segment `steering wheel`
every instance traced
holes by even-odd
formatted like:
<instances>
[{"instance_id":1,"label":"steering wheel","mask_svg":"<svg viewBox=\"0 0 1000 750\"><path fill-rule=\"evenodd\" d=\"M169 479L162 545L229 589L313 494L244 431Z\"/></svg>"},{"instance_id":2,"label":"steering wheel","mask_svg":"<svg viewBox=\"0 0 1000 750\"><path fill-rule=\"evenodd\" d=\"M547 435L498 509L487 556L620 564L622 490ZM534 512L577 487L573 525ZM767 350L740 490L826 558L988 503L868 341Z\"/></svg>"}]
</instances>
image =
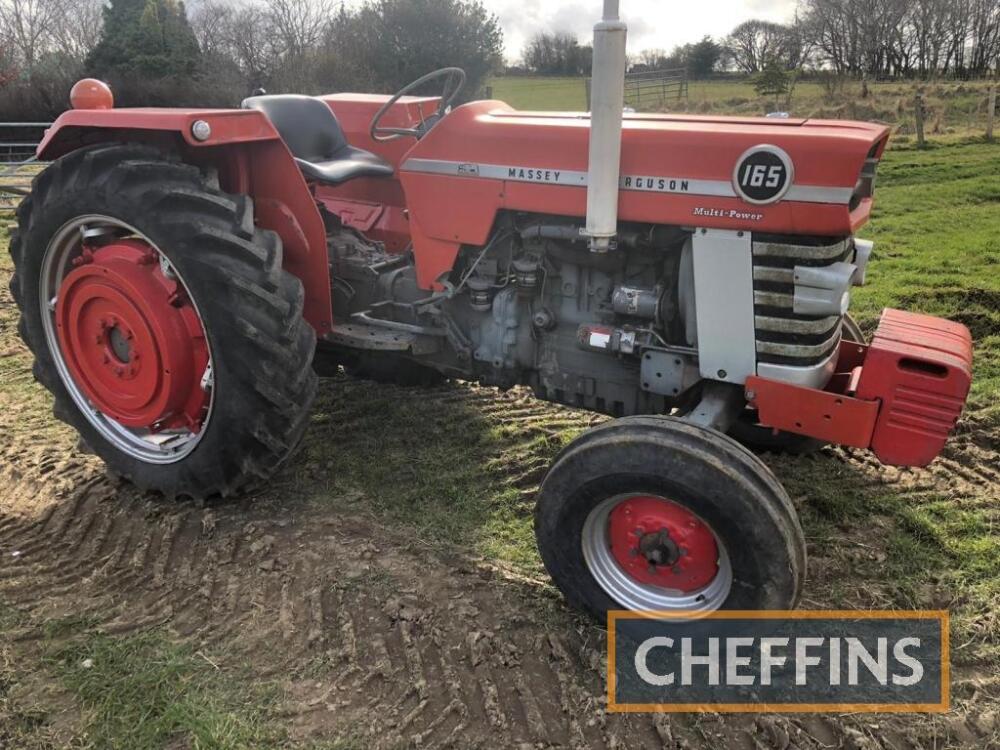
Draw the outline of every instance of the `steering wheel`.
<instances>
[{"instance_id":1,"label":"steering wheel","mask_svg":"<svg viewBox=\"0 0 1000 750\"><path fill-rule=\"evenodd\" d=\"M451 106L464 86L466 79L466 71L456 67L447 67L430 73L414 81L399 91L379 109L373 118L370 128L371 138L378 142L389 142L404 137L420 138L429 130L428 123L433 125L450 111ZM379 123L395 104L405 95L429 82L444 77L446 79L438 108L434 114L423 120L418 127L410 128L382 127Z\"/></svg>"}]
</instances>

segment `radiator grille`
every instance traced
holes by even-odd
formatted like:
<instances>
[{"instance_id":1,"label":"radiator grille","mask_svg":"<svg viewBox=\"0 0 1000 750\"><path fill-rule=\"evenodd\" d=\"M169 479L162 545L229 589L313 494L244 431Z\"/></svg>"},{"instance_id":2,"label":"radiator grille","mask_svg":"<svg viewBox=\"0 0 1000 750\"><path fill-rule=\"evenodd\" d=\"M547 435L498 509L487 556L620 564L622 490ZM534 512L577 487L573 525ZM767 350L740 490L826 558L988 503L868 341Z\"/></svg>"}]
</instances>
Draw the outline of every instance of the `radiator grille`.
<instances>
[{"instance_id":1,"label":"radiator grille","mask_svg":"<svg viewBox=\"0 0 1000 750\"><path fill-rule=\"evenodd\" d=\"M825 267L841 262L850 262L854 254L853 240L849 238L831 242L828 238L811 242L803 238L788 238L756 236L753 243L753 265L756 345L759 362L796 366L811 366L821 363L832 355L838 346L841 338L842 315L813 316L794 313L795 282L794 271L796 266Z\"/></svg>"}]
</instances>

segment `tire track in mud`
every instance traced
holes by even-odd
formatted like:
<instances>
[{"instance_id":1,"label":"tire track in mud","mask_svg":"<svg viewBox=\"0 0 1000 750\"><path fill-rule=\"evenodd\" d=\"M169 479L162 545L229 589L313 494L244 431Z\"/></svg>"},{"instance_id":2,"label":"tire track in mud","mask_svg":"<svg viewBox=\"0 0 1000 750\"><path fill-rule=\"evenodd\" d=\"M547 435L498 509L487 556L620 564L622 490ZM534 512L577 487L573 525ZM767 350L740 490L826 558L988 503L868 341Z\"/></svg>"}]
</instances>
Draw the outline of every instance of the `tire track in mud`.
<instances>
[{"instance_id":1,"label":"tire track in mud","mask_svg":"<svg viewBox=\"0 0 1000 750\"><path fill-rule=\"evenodd\" d=\"M106 477L97 459L76 455L67 442L38 439L0 450L0 597L40 622L67 615L88 617L110 634L163 626L229 665L251 664L255 674L281 679L287 691L286 713L294 740L346 734L369 737L373 746L622 748L627 747L863 747L851 738L850 721L777 717L650 716L610 714L605 711L603 633L562 610L549 592L465 559L446 560L415 550L391 531L288 500L285 491L302 483L301 462L291 466L261 497L216 507L198 507L145 496ZM494 471L527 495L533 493L547 466L537 452L538 436L557 437L567 426L582 429L602 419L537 403L524 394L459 385L436 388L415 397L477 411L491 426L507 426ZM833 451L875 482L909 482L917 490L941 488L943 479L981 487L996 484L990 469L974 468L962 456L944 458L964 468L960 474L948 463L913 475L898 475L859 455ZM345 403L368 392L363 384L338 379L330 385ZM326 409L327 418L347 437L356 425L349 409ZM903 737L892 736L893 748L911 747ZM460 414L446 422L460 430Z\"/></svg>"}]
</instances>

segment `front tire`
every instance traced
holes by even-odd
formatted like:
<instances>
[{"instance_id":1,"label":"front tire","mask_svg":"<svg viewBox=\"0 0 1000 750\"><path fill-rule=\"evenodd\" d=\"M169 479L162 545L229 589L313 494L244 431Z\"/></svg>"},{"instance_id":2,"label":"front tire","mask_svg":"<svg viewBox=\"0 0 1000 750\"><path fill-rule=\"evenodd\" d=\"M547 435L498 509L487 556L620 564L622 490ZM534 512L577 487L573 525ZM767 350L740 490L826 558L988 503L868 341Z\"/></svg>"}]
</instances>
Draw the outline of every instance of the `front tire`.
<instances>
[{"instance_id":1,"label":"front tire","mask_svg":"<svg viewBox=\"0 0 1000 750\"><path fill-rule=\"evenodd\" d=\"M535 515L536 538L545 567L570 604L603 620L609 610L619 609L708 613L720 609L790 609L796 605L804 582L806 555L804 537L794 509L784 490L760 459L723 434L669 417L622 418L585 433L559 455L542 483Z\"/></svg>"},{"instance_id":2,"label":"front tire","mask_svg":"<svg viewBox=\"0 0 1000 750\"><path fill-rule=\"evenodd\" d=\"M36 179L31 195L22 202L10 248L16 268L10 286L21 311L20 334L35 355L34 375L53 395L55 416L74 427L111 470L143 488L200 499L215 495L228 496L270 476L287 460L304 435L317 381L311 367L316 335L302 316L304 295L301 283L282 269L282 245L276 234L255 228L251 199L220 192L194 167L169 158L154 148L134 145L102 145L77 151L56 161Z\"/></svg>"}]
</instances>

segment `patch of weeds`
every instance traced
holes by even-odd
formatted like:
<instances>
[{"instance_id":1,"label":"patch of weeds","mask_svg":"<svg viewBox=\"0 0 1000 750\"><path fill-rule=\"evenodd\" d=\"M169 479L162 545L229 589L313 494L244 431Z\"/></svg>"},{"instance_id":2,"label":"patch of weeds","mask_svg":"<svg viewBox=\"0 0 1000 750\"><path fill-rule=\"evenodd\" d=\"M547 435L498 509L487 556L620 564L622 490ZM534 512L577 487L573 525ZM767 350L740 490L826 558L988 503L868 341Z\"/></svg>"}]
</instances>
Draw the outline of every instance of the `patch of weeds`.
<instances>
[{"instance_id":1,"label":"patch of weeds","mask_svg":"<svg viewBox=\"0 0 1000 750\"><path fill-rule=\"evenodd\" d=\"M271 720L276 697L274 690L251 683L242 683L238 674L216 670L185 646L174 644L158 631L123 637L92 633L55 648L45 661L85 709L84 732L94 747L134 750L158 750L168 745L201 748L255 748L275 745L284 737Z\"/></svg>"},{"instance_id":2,"label":"patch of weeds","mask_svg":"<svg viewBox=\"0 0 1000 750\"><path fill-rule=\"evenodd\" d=\"M85 631L93 627L97 623L92 617L74 614L45 621L42 625L42 633L45 639L52 641L62 639Z\"/></svg>"},{"instance_id":3,"label":"patch of weeds","mask_svg":"<svg viewBox=\"0 0 1000 750\"><path fill-rule=\"evenodd\" d=\"M345 594L368 593L376 596L390 593L396 589L397 585L391 573L382 567L373 564L366 570L357 574L346 576L335 581L331 585L338 591Z\"/></svg>"},{"instance_id":4,"label":"patch of weeds","mask_svg":"<svg viewBox=\"0 0 1000 750\"><path fill-rule=\"evenodd\" d=\"M0 633L22 627L28 620L27 615L20 610L0 599Z\"/></svg>"}]
</instances>

